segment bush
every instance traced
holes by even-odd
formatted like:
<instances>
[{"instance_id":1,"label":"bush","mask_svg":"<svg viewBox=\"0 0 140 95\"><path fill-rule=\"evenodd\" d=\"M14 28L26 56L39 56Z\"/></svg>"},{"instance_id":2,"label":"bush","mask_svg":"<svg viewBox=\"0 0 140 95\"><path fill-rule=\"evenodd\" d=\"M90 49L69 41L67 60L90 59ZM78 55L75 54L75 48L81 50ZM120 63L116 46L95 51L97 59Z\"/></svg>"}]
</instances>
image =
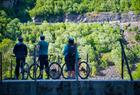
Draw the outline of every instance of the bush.
<instances>
[{"instance_id":1,"label":"bush","mask_svg":"<svg viewBox=\"0 0 140 95\"><path fill-rule=\"evenodd\" d=\"M136 71L135 70L132 74L134 79L140 79L140 63L138 63Z\"/></svg>"}]
</instances>

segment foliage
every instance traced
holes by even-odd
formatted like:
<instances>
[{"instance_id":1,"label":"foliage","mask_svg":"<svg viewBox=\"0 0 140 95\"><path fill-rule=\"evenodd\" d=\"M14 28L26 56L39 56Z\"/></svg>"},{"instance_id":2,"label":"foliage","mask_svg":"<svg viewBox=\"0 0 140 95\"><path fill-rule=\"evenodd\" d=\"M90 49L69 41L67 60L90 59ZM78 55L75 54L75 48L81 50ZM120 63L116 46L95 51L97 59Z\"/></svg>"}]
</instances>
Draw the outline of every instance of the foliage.
<instances>
[{"instance_id":1,"label":"foliage","mask_svg":"<svg viewBox=\"0 0 140 95\"><path fill-rule=\"evenodd\" d=\"M56 16L57 15L61 16L65 14L81 14L94 11L95 12L111 12L109 11L118 12L126 12L131 11L129 10L136 11L138 13L140 10L139 4L140 0L131 0L131 2L128 0L67 0L69 1L61 0L57 1L53 0L36 0L36 4L34 8L33 9L29 11L31 17L35 17L37 16L45 18L45 19Z\"/></svg>"},{"instance_id":2,"label":"foliage","mask_svg":"<svg viewBox=\"0 0 140 95\"><path fill-rule=\"evenodd\" d=\"M3 74L1 74L5 77L6 76L6 72L9 72L10 75L9 69L10 65L11 58L10 60L11 56L11 50L12 52L11 48L13 47L13 41L12 41L9 39L4 39L0 44L0 52L2 52L3 62Z\"/></svg>"},{"instance_id":3,"label":"foliage","mask_svg":"<svg viewBox=\"0 0 140 95\"><path fill-rule=\"evenodd\" d=\"M136 41L140 42L140 33L136 33L138 34L135 36Z\"/></svg>"},{"instance_id":4,"label":"foliage","mask_svg":"<svg viewBox=\"0 0 140 95\"><path fill-rule=\"evenodd\" d=\"M139 13L140 11L140 0L131 0L131 6L132 10L133 10L137 13Z\"/></svg>"},{"instance_id":5,"label":"foliage","mask_svg":"<svg viewBox=\"0 0 140 95\"><path fill-rule=\"evenodd\" d=\"M12 3L8 6L0 6L0 10L2 10L6 11L7 15L11 18L16 18L20 19L21 22L27 22L28 20L32 20L31 19L28 12L30 9L34 7L34 4L36 0L11 0L13 1L10 0L10 3ZM5 2L3 1L5 0L1 1L1 2Z\"/></svg>"},{"instance_id":6,"label":"foliage","mask_svg":"<svg viewBox=\"0 0 140 95\"><path fill-rule=\"evenodd\" d=\"M137 67L136 71L133 72L133 78L138 80L139 78L140 80L140 64L138 64Z\"/></svg>"}]
</instances>

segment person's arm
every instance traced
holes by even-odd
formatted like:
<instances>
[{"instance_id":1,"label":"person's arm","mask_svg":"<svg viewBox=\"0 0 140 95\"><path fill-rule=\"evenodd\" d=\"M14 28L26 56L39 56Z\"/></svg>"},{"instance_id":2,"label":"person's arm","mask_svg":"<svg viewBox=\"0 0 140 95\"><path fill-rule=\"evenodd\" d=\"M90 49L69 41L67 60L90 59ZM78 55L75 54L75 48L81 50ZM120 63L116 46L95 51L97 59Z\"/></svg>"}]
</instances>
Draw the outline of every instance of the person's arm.
<instances>
[{"instance_id":1,"label":"person's arm","mask_svg":"<svg viewBox=\"0 0 140 95\"><path fill-rule=\"evenodd\" d=\"M37 45L36 43L36 49L38 52L39 54L40 43L39 41Z\"/></svg>"},{"instance_id":2,"label":"person's arm","mask_svg":"<svg viewBox=\"0 0 140 95\"><path fill-rule=\"evenodd\" d=\"M25 47L25 56L27 56L28 52L26 44Z\"/></svg>"},{"instance_id":3,"label":"person's arm","mask_svg":"<svg viewBox=\"0 0 140 95\"><path fill-rule=\"evenodd\" d=\"M15 45L13 51L14 55L15 53L16 55L17 45Z\"/></svg>"},{"instance_id":4,"label":"person's arm","mask_svg":"<svg viewBox=\"0 0 140 95\"><path fill-rule=\"evenodd\" d=\"M67 45L64 45L63 54L64 56L66 54L67 50Z\"/></svg>"},{"instance_id":5,"label":"person's arm","mask_svg":"<svg viewBox=\"0 0 140 95\"><path fill-rule=\"evenodd\" d=\"M77 47L76 50L76 58L79 59L79 53Z\"/></svg>"}]
</instances>

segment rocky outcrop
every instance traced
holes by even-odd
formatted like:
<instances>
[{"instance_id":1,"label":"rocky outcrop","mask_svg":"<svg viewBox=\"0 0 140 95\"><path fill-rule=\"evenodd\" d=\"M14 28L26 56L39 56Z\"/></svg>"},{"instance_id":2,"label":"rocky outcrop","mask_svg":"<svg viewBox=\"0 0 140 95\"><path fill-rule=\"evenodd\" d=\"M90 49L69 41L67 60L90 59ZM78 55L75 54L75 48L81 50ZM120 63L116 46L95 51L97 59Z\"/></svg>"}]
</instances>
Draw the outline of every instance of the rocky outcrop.
<instances>
[{"instance_id":1,"label":"rocky outcrop","mask_svg":"<svg viewBox=\"0 0 140 95\"><path fill-rule=\"evenodd\" d=\"M127 22L131 22L140 21L140 14L137 15L132 12L124 13L120 14L122 13L118 13L106 12L102 12L100 13L87 13L83 15L81 15L67 14L65 17L65 22L102 22L109 21L107 22L112 21L116 21Z\"/></svg>"},{"instance_id":2,"label":"rocky outcrop","mask_svg":"<svg viewBox=\"0 0 140 95\"><path fill-rule=\"evenodd\" d=\"M0 2L0 6L3 7L7 8L11 8L15 5L13 4L16 4L17 0L3 0Z\"/></svg>"},{"instance_id":3,"label":"rocky outcrop","mask_svg":"<svg viewBox=\"0 0 140 95\"><path fill-rule=\"evenodd\" d=\"M122 23L127 22L135 22L140 21L140 14L137 15L130 11L131 12L125 13L120 13L104 12L97 13L93 12L80 15L82 14L64 14L66 15L62 17L52 18L53 20L49 19L46 21L51 22L73 22L77 23L82 22L100 22L102 23L106 21L110 22L113 21L121 21ZM37 23L40 23L45 20L46 19L44 19L40 17L35 17L35 20L33 20Z\"/></svg>"}]
</instances>

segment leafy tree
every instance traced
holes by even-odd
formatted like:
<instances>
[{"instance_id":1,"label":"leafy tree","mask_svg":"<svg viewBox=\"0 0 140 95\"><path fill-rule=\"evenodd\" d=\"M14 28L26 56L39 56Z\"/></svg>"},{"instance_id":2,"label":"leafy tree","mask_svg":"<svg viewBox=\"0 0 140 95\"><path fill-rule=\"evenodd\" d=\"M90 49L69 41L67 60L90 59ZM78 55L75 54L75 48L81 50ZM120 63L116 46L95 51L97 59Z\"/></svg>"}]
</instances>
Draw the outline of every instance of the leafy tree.
<instances>
[{"instance_id":1,"label":"leafy tree","mask_svg":"<svg viewBox=\"0 0 140 95\"><path fill-rule=\"evenodd\" d=\"M131 0L131 6L132 10L136 12L137 13L139 13L140 11L140 0Z\"/></svg>"}]
</instances>

